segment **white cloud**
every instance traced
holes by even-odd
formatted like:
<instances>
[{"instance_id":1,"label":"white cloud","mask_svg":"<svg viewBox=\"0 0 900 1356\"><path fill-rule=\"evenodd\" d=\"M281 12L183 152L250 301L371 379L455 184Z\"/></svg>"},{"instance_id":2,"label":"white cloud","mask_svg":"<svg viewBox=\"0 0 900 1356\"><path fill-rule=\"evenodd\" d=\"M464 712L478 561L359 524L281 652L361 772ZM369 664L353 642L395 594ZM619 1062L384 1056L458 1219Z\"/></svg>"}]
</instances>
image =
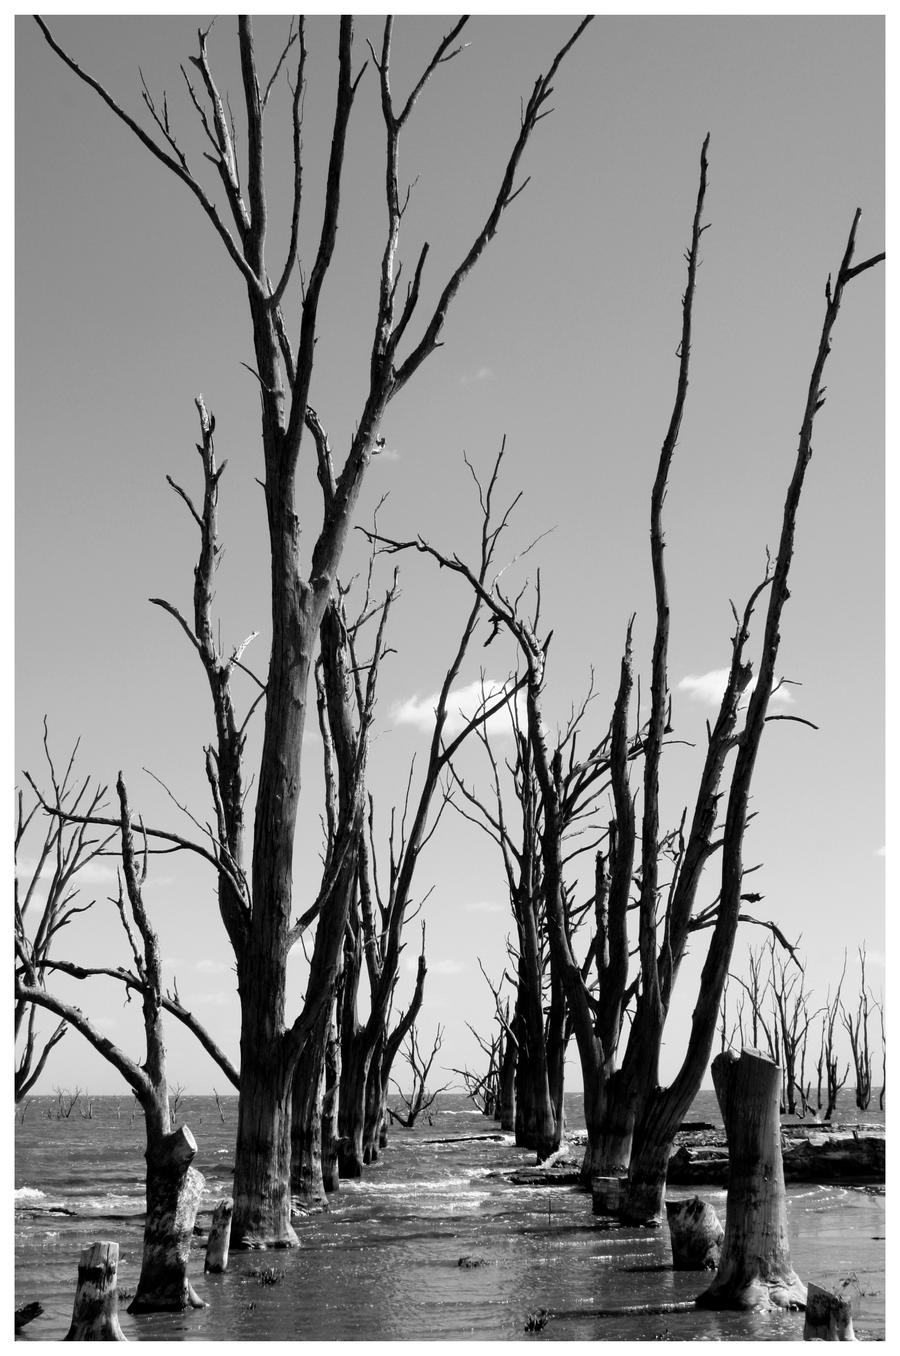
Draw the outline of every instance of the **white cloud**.
<instances>
[{"instance_id":1,"label":"white cloud","mask_svg":"<svg viewBox=\"0 0 900 1356\"><path fill-rule=\"evenodd\" d=\"M460 383L463 387L471 384L488 382L495 380L495 375L492 369L487 366L482 366L473 373L466 373L461 376Z\"/></svg>"},{"instance_id":2,"label":"white cloud","mask_svg":"<svg viewBox=\"0 0 900 1356\"><path fill-rule=\"evenodd\" d=\"M458 734L469 720L476 715L485 700L491 703L506 690L506 684L493 680L483 679L452 689L447 702L447 718L444 729L448 737ZM416 694L391 706L390 718L395 724L410 725L423 732L431 733L434 723L434 714L440 694L436 692L422 699ZM504 706L485 723L489 734L499 737L512 736L512 724L508 709ZM520 720L524 721L524 711L520 705ZM516 698L517 705L521 700L520 693Z\"/></svg>"},{"instance_id":3,"label":"white cloud","mask_svg":"<svg viewBox=\"0 0 900 1356\"><path fill-rule=\"evenodd\" d=\"M228 972L231 968L229 964L225 962L208 959L202 959L195 964L195 968L198 973L209 974L220 974Z\"/></svg>"},{"instance_id":4,"label":"white cloud","mask_svg":"<svg viewBox=\"0 0 900 1356\"><path fill-rule=\"evenodd\" d=\"M79 885L107 885L114 886L116 882L116 859L93 858L82 866L71 879L70 888L75 888ZM37 857L19 856L16 865L17 873L21 883L32 878L38 864ZM56 854L51 852L43 864L39 880L47 882L52 878L56 868Z\"/></svg>"},{"instance_id":5,"label":"white cloud","mask_svg":"<svg viewBox=\"0 0 900 1356\"><path fill-rule=\"evenodd\" d=\"M215 991L217 992L197 995L191 1001L195 1004L214 1006L224 1006L231 1002L233 994L227 991Z\"/></svg>"},{"instance_id":6,"label":"white cloud","mask_svg":"<svg viewBox=\"0 0 900 1356\"><path fill-rule=\"evenodd\" d=\"M446 959L432 962L426 955L427 968L429 975L456 975L466 971L468 967L465 963L452 959ZM407 972L414 973L418 966L418 958L408 954L405 960L405 968Z\"/></svg>"},{"instance_id":7,"label":"white cloud","mask_svg":"<svg viewBox=\"0 0 900 1356\"><path fill-rule=\"evenodd\" d=\"M475 901L469 902L463 905L463 910L468 912L499 913L505 912L506 906L495 901L488 900L484 901Z\"/></svg>"},{"instance_id":8,"label":"white cloud","mask_svg":"<svg viewBox=\"0 0 900 1356\"><path fill-rule=\"evenodd\" d=\"M396 462L400 460L402 455L398 449L385 446L373 454L373 462L376 463L380 461L385 462Z\"/></svg>"},{"instance_id":9,"label":"white cloud","mask_svg":"<svg viewBox=\"0 0 900 1356\"><path fill-rule=\"evenodd\" d=\"M725 688L729 671L723 668L710 671L701 675L687 675L680 680L677 685L678 690L686 692L694 699L712 707L719 707ZM787 705L793 704L794 699L788 686L782 686L771 693L771 702ZM745 692L742 705L749 699L749 694L752 689L752 684Z\"/></svg>"},{"instance_id":10,"label":"white cloud","mask_svg":"<svg viewBox=\"0 0 900 1356\"><path fill-rule=\"evenodd\" d=\"M886 845L876 849L875 856L886 857L887 853Z\"/></svg>"}]
</instances>

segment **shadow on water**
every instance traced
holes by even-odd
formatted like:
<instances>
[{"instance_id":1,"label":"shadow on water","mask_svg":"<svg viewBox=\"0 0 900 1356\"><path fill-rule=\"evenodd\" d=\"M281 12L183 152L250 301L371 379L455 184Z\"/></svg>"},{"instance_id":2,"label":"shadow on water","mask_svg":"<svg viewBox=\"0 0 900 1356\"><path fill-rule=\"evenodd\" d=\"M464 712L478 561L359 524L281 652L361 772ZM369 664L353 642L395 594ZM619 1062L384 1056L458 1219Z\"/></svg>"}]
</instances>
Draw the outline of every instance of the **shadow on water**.
<instances>
[{"instance_id":1,"label":"shadow on water","mask_svg":"<svg viewBox=\"0 0 900 1356\"><path fill-rule=\"evenodd\" d=\"M510 1185L501 1174L533 1160L506 1136L483 1137L485 1122L460 1099L446 1095L433 1127L392 1132L387 1151L360 1181L343 1184L327 1211L296 1221L301 1247L291 1252L235 1254L225 1276L204 1276L202 1242L198 1242L192 1265L192 1282L209 1307L193 1314L129 1316L120 1305L123 1334L132 1341L386 1340L801 1340L803 1314L718 1314L694 1310L690 1303L708 1282L708 1274L671 1271L667 1230L630 1229L591 1215L590 1196L575 1189ZM115 1099L96 1099L94 1120L78 1122L32 1118L17 1126L16 1305L38 1300L45 1312L20 1333L21 1340L60 1340L69 1326L79 1251L97 1238L114 1238L120 1245L119 1283L126 1294L136 1286L141 1254L143 1145L139 1129L114 1118ZM858 1336L884 1338L884 1195L874 1191L802 1185L788 1190L793 1261L800 1275L851 1295ZM213 1099L187 1098L184 1115L200 1146L196 1163L207 1179L199 1222L207 1225L214 1202L230 1192L235 1122L234 1100L223 1101L227 1122L221 1123ZM724 1190L699 1188L724 1216ZM573 1096L570 1123L577 1125L578 1099Z\"/></svg>"}]
</instances>

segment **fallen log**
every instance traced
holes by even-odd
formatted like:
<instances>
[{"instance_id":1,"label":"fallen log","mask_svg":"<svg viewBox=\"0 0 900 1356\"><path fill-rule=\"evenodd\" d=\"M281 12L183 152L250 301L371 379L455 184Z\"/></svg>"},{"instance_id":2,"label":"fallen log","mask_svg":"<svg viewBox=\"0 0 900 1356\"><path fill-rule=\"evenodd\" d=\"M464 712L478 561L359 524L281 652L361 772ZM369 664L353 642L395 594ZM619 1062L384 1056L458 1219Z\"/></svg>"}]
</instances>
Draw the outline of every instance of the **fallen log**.
<instances>
[{"instance_id":1,"label":"fallen log","mask_svg":"<svg viewBox=\"0 0 900 1356\"><path fill-rule=\"evenodd\" d=\"M802 1137L782 1135L782 1160L785 1182L822 1182L885 1181L885 1136L881 1134L861 1134L853 1132L829 1133L812 1132ZM679 1145L669 1159L667 1182L674 1186L690 1186L702 1183L724 1185L728 1179L728 1147L724 1144Z\"/></svg>"}]
</instances>

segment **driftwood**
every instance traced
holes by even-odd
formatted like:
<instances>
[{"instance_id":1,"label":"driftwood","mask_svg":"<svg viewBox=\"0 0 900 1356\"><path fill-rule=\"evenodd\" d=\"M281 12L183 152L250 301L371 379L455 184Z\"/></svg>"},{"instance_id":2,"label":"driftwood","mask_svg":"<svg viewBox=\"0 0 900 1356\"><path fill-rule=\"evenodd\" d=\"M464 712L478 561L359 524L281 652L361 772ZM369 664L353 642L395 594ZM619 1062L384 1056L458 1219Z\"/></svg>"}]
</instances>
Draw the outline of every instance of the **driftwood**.
<instances>
[{"instance_id":1,"label":"driftwood","mask_svg":"<svg viewBox=\"0 0 900 1356\"><path fill-rule=\"evenodd\" d=\"M16 1332L43 1313L43 1306L37 1302L32 1302L15 1309L14 1327Z\"/></svg>"},{"instance_id":2,"label":"driftwood","mask_svg":"<svg viewBox=\"0 0 900 1356\"><path fill-rule=\"evenodd\" d=\"M792 1267L789 1247L786 1200L780 1141L779 1102L781 1071L777 1063L758 1050L744 1049L740 1056L725 1051L712 1061L712 1075L728 1138L730 1164L725 1229L717 1272L710 1288L698 1297L697 1306L715 1309L739 1309L803 1308L807 1291Z\"/></svg>"},{"instance_id":3,"label":"driftwood","mask_svg":"<svg viewBox=\"0 0 900 1356\"><path fill-rule=\"evenodd\" d=\"M83 1250L79 1260L77 1288L71 1325L64 1341L114 1340L125 1341L118 1319L117 1272L119 1249L116 1242L96 1242Z\"/></svg>"},{"instance_id":4,"label":"driftwood","mask_svg":"<svg viewBox=\"0 0 900 1356\"><path fill-rule=\"evenodd\" d=\"M687 1200L666 1202L666 1207L674 1270L717 1270L724 1229L714 1208L699 1197L695 1196Z\"/></svg>"},{"instance_id":5,"label":"driftwood","mask_svg":"<svg viewBox=\"0 0 900 1356\"><path fill-rule=\"evenodd\" d=\"M781 1136L783 1173L786 1182L885 1181L885 1136L883 1132L829 1131L811 1127L783 1127ZM726 1143L701 1145L681 1144L670 1157L667 1178L669 1185L690 1186L701 1183L723 1185L728 1181L728 1152Z\"/></svg>"},{"instance_id":6,"label":"driftwood","mask_svg":"<svg viewBox=\"0 0 900 1356\"><path fill-rule=\"evenodd\" d=\"M848 1298L840 1297L810 1282L807 1288L806 1316L803 1336L805 1341L815 1340L836 1341L856 1341L852 1320L851 1302Z\"/></svg>"},{"instance_id":7,"label":"driftwood","mask_svg":"<svg viewBox=\"0 0 900 1356\"><path fill-rule=\"evenodd\" d=\"M204 1271L217 1274L225 1272L228 1265L231 1221L233 1212L233 1199L225 1198L217 1204L214 1210L207 1244Z\"/></svg>"}]
</instances>

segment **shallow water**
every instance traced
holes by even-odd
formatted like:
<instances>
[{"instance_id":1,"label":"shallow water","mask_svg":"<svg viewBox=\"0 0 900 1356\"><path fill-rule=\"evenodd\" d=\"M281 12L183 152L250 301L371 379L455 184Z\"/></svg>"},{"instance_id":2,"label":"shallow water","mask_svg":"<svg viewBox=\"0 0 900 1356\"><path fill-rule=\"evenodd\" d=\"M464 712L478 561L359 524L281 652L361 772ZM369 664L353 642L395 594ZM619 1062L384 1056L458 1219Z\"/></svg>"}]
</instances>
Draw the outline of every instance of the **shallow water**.
<instances>
[{"instance_id":1,"label":"shallow water","mask_svg":"<svg viewBox=\"0 0 900 1356\"><path fill-rule=\"evenodd\" d=\"M592 1216L590 1196L575 1189L511 1186L498 1173L534 1161L459 1097L444 1095L432 1123L392 1131L389 1145L360 1181L342 1183L329 1211L298 1222L299 1250L232 1255L228 1273L206 1278L201 1244L192 1263L192 1281L209 1308L180 1316L119 1314L128 1340L380 1340L525 1339L528 1316L542 1309L551 1315L534 1340L802 1340L803 1316L682 1313L613 1316L606 1312L634 1304L691 1300L705 1287L702 1274L672 1272L667 1230L630 1229ZM119 1288L133 1290L139 1273L142 1229L143 1122L124 1099L95 1098L92 1119L47 1119L51 1098L33 1101L16 1130L16 1305L38 1299L46 1312L22 1331L23 1340L60 1339L69 1326L80 1249L100 1238L120 1243ZM850 1294L858 1337L884 1339L885 1243L884 1196L861 1189L799 1185L788 1189L792 1260L801 1277ZM187 1098L179 1114L199 1142L196 1164L207 1179L199 1223L207 1224L214 1202L230 1192L237 1102L223 1098L224 1124L212 1098ZM691 1118L718 1120L713 1096L701 1093ZM699 1188L724 1218L725 1190ZM461 1256L483 1257L485 1265L461 1269ZM577 1094L567 1099L573 1126L579 1124ZM494 1137L446 1144L433 1141L467 1135ZM694 1188L669 1189L670 1199L694 1194Z\"/></svg>"}]
</instances>

